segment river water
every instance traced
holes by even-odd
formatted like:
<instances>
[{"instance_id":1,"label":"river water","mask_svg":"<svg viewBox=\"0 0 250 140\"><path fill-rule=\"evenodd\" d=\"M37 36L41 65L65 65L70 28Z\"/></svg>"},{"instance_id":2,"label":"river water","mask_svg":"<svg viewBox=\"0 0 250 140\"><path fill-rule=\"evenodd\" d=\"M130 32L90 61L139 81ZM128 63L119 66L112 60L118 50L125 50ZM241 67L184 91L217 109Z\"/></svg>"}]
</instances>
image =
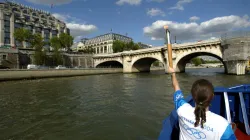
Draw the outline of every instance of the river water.
<instances>
[{"instance_id":1,"label":"river water","mask_svg":"<svg viewBox=\"0 0 250 140\"><path fill-rule=\"evenodd\" d=\"M163 71L155 71L150 73L132 74L117 74L89 76L66 78L56 78L36 80L5 82L0 83L0 139L10 139L17 140L21 139L28 140L58 140L78 140L152 140L157 138L161 129L162 121L170 112L173 109L171 80L169 75L165 75ZM188 69L186 73L182 73L177 75L182 90L188 95L192 84L196 79L205 78L213 82L214 86L232 86L245 83L250 83L250 75L243 76L223 75L223 69Z\"/></svg>"}]
</instances>

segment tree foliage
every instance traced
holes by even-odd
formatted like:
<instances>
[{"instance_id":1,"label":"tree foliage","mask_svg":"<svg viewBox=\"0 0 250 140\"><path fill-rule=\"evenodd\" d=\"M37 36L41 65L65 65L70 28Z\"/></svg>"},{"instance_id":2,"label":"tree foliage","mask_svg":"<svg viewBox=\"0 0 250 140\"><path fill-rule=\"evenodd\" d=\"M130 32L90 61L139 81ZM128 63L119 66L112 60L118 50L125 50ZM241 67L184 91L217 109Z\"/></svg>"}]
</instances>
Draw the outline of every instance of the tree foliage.
<instances>
[{"instance_id":1,"label":"tree foliage","mask_svg":"<svg viewBox=\"0 0 250 140\"><path fill-rule=\"evenodd\" d=\"M35 51L34 57L35 61L35 64L38 65L44 65L45 64L46 56L46 51L38 50L40 51L36 50L38 51Z\"/></svg>"},{"instance_id":2,"label":"tree foliage","mask_svg":"<svg viewBox=\"0 0 250 140\"><path fill-rule=\"evenodd\" d=\"M202 64L202 62L201 58L196 57L192 59L191 62L196 66L198 66Z\"/></svg>"},{"instance_id":3,"label":"tree foliage","mask_svg":"<svg viewBox=\"0 0 250 140\"><path fill-rule=\"evenodd\" d=\"M57 50L62 49L63 49L63 48L67 50L70 50L70 48L73 44L73 40L75 39L71 36L65 33L63 33L58 36L60 37L57 37L57 36L50 39L50 43L53 48L54 49L59 49Z\"/></svg>"},{"instance_id":4,"label":"tree foliage","mask_svg":"<svg viewBox=\"0 0 250 140\"><path fill-rule=\"evenodd\" d=\"M62 64L62 56L60 50L62 48L60 39L58 37L54 37L50 39L50 44L53 49L53 61L55 65L59 65Z\"/></svg>"},{"instance_id":5,"label":"tree foliage","mask_svg":"<svg viewBox=\"0 0 250 140\"><path fill-rule=\"evenodd\" d=\"M204 63L222 63L218 60L205 60Z\"/></svg>"},{"instance_id":6,"label":"tree foliage","mask_svg":"<svg viewBox=\"0 0 250 140\"><path fill-rule=\"evenodd\" d=\"M35 64L39 65L43 65L45 64L46 56L46 52L43 48L43 47L45 44L45 42L44 42L42 37L41 34L35 34L30 36L30 41L31 47L35 49L35 53L34 56L35 60Z\"/></svg>"},{"instance_id":7,"label":"tree foliage","mask_svg":"<svg viewBox=\"0 0 250 140\"><path fill-rule=\"evenodd\" d=\"M32 34L29 30L22 28L17 28L19 29L15 29L14 33L14 37L16 41L18 41L21 45L22 46L17 46L17 43L16 46L18 47L22 47L23 49L25 40L27 42L31 42L29 41L32 36Z\"/></svg>"},{"instance_id":8,"label":"tree foliage","mask_svg":"<svg viewBox=\"0 0 250 140\"><path fill-rule=\"evenodd\" d=\"M61 43L58 37L52 37L50 40L50 44L53 49L54 50L58 50L62 48Z\"/></svg>"},{"instance_id":9,"label":"tree foliage","mask_svg":"<svg viewBox=\"0 0 250 140\"><path fill-rule=\"evenodd\" d=\"M132 41L128 43L123 42L118 40L117 40L113 42L113 52L115 53L119 52L132 50L136 50L140 49L140 46Z\"/></svg>"},{"instance_id":10,"label":"tree foliage","mask_svg":"<svg viewBox=\"0 0 250 140\"><path fill-rule=\"evenodd\" d=\"M44 45L45 47L46 43L42 37L41 34L32 34L29 30L22 28L18 28L20 29L15 29L14 36L16 40L17 41L21 43L21 45L17 47L24 47L24 44L25 42L30 43L32 48L34 48L35 52L34 56L35 60L35 64L40 65L44 64L45 62L46 56L46 52L44 49ZM65 33L63 33L58 36L60 37L55 37L51 38L49 43L53 49L53 58L55 63L56 61L56 64L61 64L62 62L62 56L60 52L60 49L63 49L70 50L70 48L73 44L73 42L74 38L71 36ZM92 51L88 49L87 51Z\"/></svg>"},{"instance_id":11,"label":"tree foliage","mask_svg":"<svg viewBox=\"0 0 250 140\"><path fill-rule=\"evenodd\" d=\"M73 42L74 38L71 36L65 33L63 33L59 35L59 40L62 48L66 48L64 49L69 50L70 48L73 44Z\"/></svg>"}]
</instances>

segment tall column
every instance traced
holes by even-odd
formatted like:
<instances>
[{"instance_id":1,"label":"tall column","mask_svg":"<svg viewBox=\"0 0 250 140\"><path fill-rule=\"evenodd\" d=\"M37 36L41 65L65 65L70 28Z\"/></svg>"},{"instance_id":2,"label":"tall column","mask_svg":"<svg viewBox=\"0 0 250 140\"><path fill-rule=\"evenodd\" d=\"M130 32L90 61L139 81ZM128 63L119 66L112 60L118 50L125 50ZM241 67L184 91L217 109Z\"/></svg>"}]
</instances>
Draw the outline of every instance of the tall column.
<instances>
[{"instance_id":1,"label":"tall column","mask_svg":"<svg viewBox=\"0 0 250 140\"><path fill-rule=\"evenodd\" d=\"M52 29L50 29L50 39L51 39L53 35L52 34ZM52 50L52 47L50 45L50 50Z\"/></svg>"},{"instance_id":2,"label":"tall column","mask_svg":"<svg viewBox=\"0 0 250 140\"><path fill-rule=\"evenodd\" d=\"M36 33L35 26L33 29L33 34L35 34Z\"/></svg>"},{"instance_id":3,"label":"tall column","mask_svg":"<svg viewBox=\"0 0 250 140\"><path fill-rule=\"evenodd\" d=\"M88 67L87 62L86 56L84 59L85 59L85 68L87 68Z\"/></svg>"},{"instance_id":4,"label":"tall column","mask_svg":"<svg viewBox=\"0 0 250 140\"><path fill-rule=\"evenodd\" d=\"M81 66L81 60L79 56L78 59L78 66Z\"/></svg>"},{"instance_id":5,"label":"tall column","mask_svg":"<svg viewBox=\"0 0 250 140\"><path fill-rule=\"evenodd\" d=\"M97 54L97 48L95 48L95 54Z\"/></svg>"},{"instance_id":6,"label":"tall column","mask_svg":"<svg viewBox=\"0 0 250 140\"><path fill-rule=\"evenodd\" d=\"M19 51L18 49L17 58L17 64L16 69L19 69Z\"/></svg>"},{"instance_id":7,"label":"tall column","mask_svg":"<svg viewBox=\"0 0 250 140\"><path fill-rule=\"evenodd\" d=\"M10 23L10 42L11 46L15 46L14 32L15 27L14 26L14 14L11 14ZM21 43L21 42L20 41L20 43Z\"/></svg>"},{"instance_id":8,"label":"tall column","mask_svg":"<svg viewBox=\"0 0 250 140\"><path fill-rule=\"evenodd\" d=\"M105 50L103 45L102 48L103 51L102 52L104 55L105 51L104 53Z\"/></svg>"},{"instance_id":9,"label":"tall column","mask_svg":"<svg viewBox=\"0 0 250 140\"><path fill-rule=\"evenodd\" d=\"M52 30L50 30L50 40L52 37Z\"/></svg>"},{"instance_id":10,"label":"tall column","mask_svg":"<svg viewBox=\"0 0 250 140\"><path fill-rule=\"evenodd\" d=\"M2 9L0 9L0 46L4 45L4 15Z\"/></svg>"},{"instance_id":11,"label":"tall column","mask_svg":"<svg viewBox=\"0 0 250 140\"><path fill-rule=\"evenodd\" d=\"M42 29L42 35L41 33L43 39L44 37L44 29Z\"/></svg>"},{"instance_id":12,"label":"tall column","mask_svg":"<svg viewBox=\"0 0 250 140\"><path fill-rule=\"evenodd\" d=\"M73 57L70 57L71 63L71 64L69 65L74 66L74 64Z\"/></svg>"},{"instance_id":13,"label":"tall column","mask_svg":"<svg viewBox=\"0 0 250 140\"><path fill-rule=\"evenodd\" d=\"M113 49L111 44L110 47L110 53L113 53Z\"/></svg>"}]
</instances>

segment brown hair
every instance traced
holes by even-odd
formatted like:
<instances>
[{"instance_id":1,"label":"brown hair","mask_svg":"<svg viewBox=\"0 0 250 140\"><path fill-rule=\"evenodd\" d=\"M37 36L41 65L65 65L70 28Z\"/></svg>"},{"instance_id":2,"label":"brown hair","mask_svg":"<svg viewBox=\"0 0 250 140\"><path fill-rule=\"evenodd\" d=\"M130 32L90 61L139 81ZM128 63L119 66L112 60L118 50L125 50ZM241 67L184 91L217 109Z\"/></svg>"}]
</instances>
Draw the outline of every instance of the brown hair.
<instances>
[{"instance_id":1,"label":"brown hair","mask_svg":"<svg viewBox=\"0 0 250 140\"><path fill-rule=\"evenodd\" d=\"M203 124L206 122L206 109L210 104L211 100L213 99L214 91L213 85L207 80L203 79L202 79L195 81L192 86L192 88L191 90L192 96L196 104L195 111L194 109L195 118L196 122L195 120L194 126L196 127L200 124L201 124L201 128L204 128Z\"/></svg>"}]
</instances>

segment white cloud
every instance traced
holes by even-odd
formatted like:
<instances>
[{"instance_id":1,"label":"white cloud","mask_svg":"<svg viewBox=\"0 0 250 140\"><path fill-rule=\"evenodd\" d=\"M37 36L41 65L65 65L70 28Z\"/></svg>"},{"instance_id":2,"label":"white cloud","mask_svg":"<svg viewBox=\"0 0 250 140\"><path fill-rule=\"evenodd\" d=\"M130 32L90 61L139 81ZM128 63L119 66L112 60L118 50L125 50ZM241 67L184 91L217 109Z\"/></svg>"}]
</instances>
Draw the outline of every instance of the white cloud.
<instances>
[{"instance_id":1,"label":"white cloud","mask_svg":"<svg viewBox=\"0 0 250 140\"><path fill-rule=\"evenodd\" d=\"M143 0L120 0L115 3L118 5L122 5L126 4L133 5L140 5L142 1Z\"/></svg>"},{"instance_id":2,"label":"white cloud","mask_svg":"<svg viewBox=\"0 0 250 140\"><path fill-rule=\"evenodd\" d=\"M53 16L54 16L60 20L61 20L65 22L67 26L70 30L71 35L77 38L79 38L79 36L84 36L89 34L92 33L97 30L97 27L95 25L82 23L76 23L81 21L80 20L76 18L69 15L64 15L56 13L54 13Z\"/></svg>"},{"instance_id":3,"label":"white cloud","mask_svg":"<svg viewBox=\"0 0 250 140\"><path fill-rule=\"evenodd\" d=\"M92 33L97 30L97 27L94 25L83 24L71 23L67 23L67 27L70 29L71 35L76 37L79 36L84 36L89 34Z\"/></svg>"},{"instance_id":4,"label":"white cloud","mask_svg":"<svg viewBox=\"0 0 250 140\"><path fill-rule=\"evenodd\" d=\"M147 15L154 16L165 16L165 14L161 9L157 8L151 8L153 9L149 9L147 12Z\"/></svg>"},{"instance_id":5,"label":"white cloud","mask_svg":"<svg viewBox=\"0 0 250 140\"><path fill-rule=\"evenodd\" d=\"M72 0L26 0L26 1L37 4L50 5L52 4L55 5L67 4L72 2Z\"/></svg>"},{"instance_id":6,"label":"white cloud","mask_svg":"<svg viewBox=\"0 0 250 140\"><path fill-rule=\"evenodd\" d=\"M192 16L192 18L191 16L189 20L192 22L195 22L199 20L200 20L200 18L196 16Z\"/></svg>"},{"instance_id":7,"label":"white cloud","mask_svg":"<svg viewBox=\"0 0 250 140\"><path fill-rule=\"evenodd\" d=\"M212 37L218 36L225 32L230 31L237 29L240 29L250 27L250 23L249 18L250 17L246 16L241 17L233 15L229 16L217 17L207 21L202 22L198 24L194 22L186 23L181 23L173 21L168 21L160 20L156 21L149 26L143 28L143 31L146 36L151 37L152 40L155 40L164 39L165 35L165 32L163 28L164 25L168 25L172 36L176 36L178 40L185 40L202 39L206 39Z\"/></svg>"},{"instance_id":8,"label":"white cloud","mask_svg":"<svg viewBox=\"0 0 250 140\"><path fill-rule=\"evenodd\" d=\"M55 13L51 15L55 16L54 17L60 20L65 22L66 21L71 17L68 15L64 15L56 13Z\"/></svg>"},{"instance_id":9,"label":"white cloud","mask_svg":"<svg viewBox=\"0 0 250 140\"><path fill-rule=\"evenodd\" d=\"M166 1L164 0L146 0L149 2L159 2L160 3Z\"/></svg>"},{"instance_id":10,"label":"white cloud","mask_svg":"<svg viewBox=\"0 0 250 140\"><path fill-rule=\"evenodd\" d=\"M183 5L187 3L190 3L194 0L179 0L175 6L170 8L170 9L183 10L184 10L184 9Z\"/></svg>"}]
</instances>

